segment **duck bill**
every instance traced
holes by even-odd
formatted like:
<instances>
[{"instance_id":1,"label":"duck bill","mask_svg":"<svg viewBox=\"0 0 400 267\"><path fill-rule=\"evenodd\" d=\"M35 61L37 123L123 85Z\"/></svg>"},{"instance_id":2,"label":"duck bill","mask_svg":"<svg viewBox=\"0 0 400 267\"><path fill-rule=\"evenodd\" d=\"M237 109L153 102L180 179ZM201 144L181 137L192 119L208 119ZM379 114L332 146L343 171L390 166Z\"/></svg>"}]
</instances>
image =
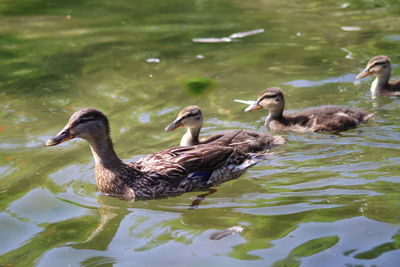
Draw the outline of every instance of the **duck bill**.
<instances>
[{"instance_id":1,"label":"duck bill","mask_svg":"<svg viewBox=\"0 0 400 267\"><path fill-rule=\"evenodd\" d=\"M178 128L180 128L184 127L184 126L181 121L182 120L178 118L165 128L165 131L172 131Z\"/></svg>"},{"instance_id":2,"label":"duck bill","mask_svg":"<svg viewBox=\"0 0 400 267\"><path fill-rule=\"evenodd\" d=\"M72 134L71 134L69 130L64 130L62 131L54 137L48 140L47 141L47 142L43 145L47 147L50 146L54 146L66 141L67 141L74 138L75 136Z\"/></svg>"},{"instance_id":3,"label":"duck bill","mask_svg":"<svg viewBox=\"0 0 400 267\"><path fill-rule=\"evenodd\" d=\"M257 103L259 102L256 102L252 104L247 107L244 111L246 112L250 112L256 110L262 109L262 106Z\"/></svg>"},{"instance_id":4,"label":"duck bill","mask_svg":"<svg viewBox=\"0 0 400 267\"><path fill-rule=\"evenodd\" d=\"M364 69L363 71L356 76L356 79L361 79L372 75L372 74L368 69Z\"/></svg>"}]
</instances>

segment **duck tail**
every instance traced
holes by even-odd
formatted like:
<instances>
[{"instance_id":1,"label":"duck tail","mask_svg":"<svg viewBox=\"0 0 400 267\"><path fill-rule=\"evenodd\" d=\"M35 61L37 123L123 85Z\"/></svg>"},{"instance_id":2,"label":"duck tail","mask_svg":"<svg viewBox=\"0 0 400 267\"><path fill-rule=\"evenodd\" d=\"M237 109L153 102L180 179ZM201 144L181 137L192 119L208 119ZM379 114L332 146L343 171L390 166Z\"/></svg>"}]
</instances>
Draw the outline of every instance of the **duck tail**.
<instances>
[{"instance_id":1,"label":"duck tail","mask_svg":"<svg viewBox=\"0 0 400 267\"><path fill-rule=\"evenodd\" d=\"M273 153L270 153L266 151L265 151L261 153L248 153L247 152L248 158L246 162L247 164L246 168L256 165L258 162L263 161L269 159L269 157L273 155Z\"/></svg>"},{"instance_id":2,"label":"duck tail","mask_svg":"<svg viewBox=\"0 0 400 267\"><path fill-rule=\"evenodd\" d=\"M364 117L363 115L362 121L365 122L367 121L374 116L375 116L375 113L367 113L367 115L366 113Z\"/></svg>"},{"instance_id":3,"label":"duck tail","mask_svg":"<svg viewBox=\"0 0 400 267\"><path fill-rule=\"evenodd\" d=\"M285 138L281 137L283 136L276 135L274 136L272 136L272 143L271 141L272 146L275 146L284 144L286 142Z\"/></svg>"}]
</instances>

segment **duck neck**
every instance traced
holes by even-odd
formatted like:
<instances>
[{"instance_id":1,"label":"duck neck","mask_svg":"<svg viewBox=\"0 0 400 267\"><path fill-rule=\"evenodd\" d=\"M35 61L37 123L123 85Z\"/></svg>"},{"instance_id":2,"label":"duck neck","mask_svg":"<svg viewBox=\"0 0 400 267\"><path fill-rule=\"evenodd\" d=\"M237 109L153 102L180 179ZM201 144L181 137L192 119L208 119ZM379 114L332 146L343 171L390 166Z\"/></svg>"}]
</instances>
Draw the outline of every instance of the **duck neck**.
<instances>
[{"instance_id":1,"label":"duck neck","mask_svg":"<svg viewBox=\"0 0 400 267\"><path fill-rule=\"evenodd\" d=\"M283 106L282 108L278 108L270 109L267 117L265 122L265 126L269 129L270 128L269 126L270 122L274 120L278 120L282 117L283 111Z\"/></svg>"},{"instance_id":2,"label":"duck neck","mask_svg":"<svg viewBox=\"0 0 400 267\"><path fill-rule=\"evenodd\" d=\"M88 141L90 145L93 157L95 161L96 167L103 167L109 169L117 168L124 164L118 157L115 152L113 148L113 144L111 138L107 135L102 135L100 136L96 136Z\"/></svg>"},{"instance_id":3,"label":"duck neck","mask_svg":"<svg viewBox=\"0 0 400 267\"><path fill-rule=\"evenodd\" d=\"M377 76L375 80L372 82L370 90L371 90L371 94L374 96L381 94L383 88L388 84L390 77L390 71L389 71L385 73L385 74Z\"/></svg>"},{"instance_id":4,"label":"duck neck","mask_svg":"<svg viewBox=\"0 0 400 267\"><path fill-rule=\"evenodd\" d=\"M99 190L104 194L116 196L123 196L129 198L135 198L135 191L126 179L133 179L141 176L141 172L133 167L127 165L120 160L113 149L113 144L111 138L107 135L101 135L90 138L88 141L90 145L95 162L96 183Z\"/></svg>"},{"instance_id":5,"label":"duck neck","mask_svg":"<svg viewBox=\"0 0 400 267\"><path fill-rule=\"evenodd\" d=\"M195 127L189 127L184 135L181 140L180 146L191 146L199 144L199 135L201 127L202 126L199 126Z\"/></svg>"}]
</instances>

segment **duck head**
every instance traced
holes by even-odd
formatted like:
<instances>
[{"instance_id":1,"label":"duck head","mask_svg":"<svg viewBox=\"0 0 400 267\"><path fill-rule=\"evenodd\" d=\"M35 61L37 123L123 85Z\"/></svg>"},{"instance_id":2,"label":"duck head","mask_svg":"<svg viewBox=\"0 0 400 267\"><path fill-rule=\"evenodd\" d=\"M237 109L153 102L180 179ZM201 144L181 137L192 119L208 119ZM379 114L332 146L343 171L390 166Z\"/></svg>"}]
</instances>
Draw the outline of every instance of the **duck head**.
<instances>
[{"instance_id":1,"label":"duck head","mask_svg":"<svg viewBox=\"0 0 400 267\"><path fill-rule=\"evenodd\" d=\"M372 75L374 76L381 77L390 76L391 72L391 65L390 60L387 56L381 55L380 56L376 56L370 59L367 64L366 68L356 76L356 79L361 79Z\"/></svg>"},{"instance_id":2,"label":"duck head","mask_svg":"<svg viewBox=\"0 0 400 267\"><path fill-rule=\"evenodd\" d=\"M95 138L101 136L108 136L110 132L109 123L107 117L101 112L95 109L91 108L84 108L74 113L70 118L68 122L62 130L54 137L48 140L45 144L45 146L54 146L74 138L82 138L90 141Z\"/></svg>"},{"instance_id":3,"label":"duck head","mask_svg":"<svg viewBox=\"0 0 400 267\"><path fill-rule=\"evenodd\" d=\"M284 100L283 93L281 89L277 87L272 87L264 90L260 93L258 98L256 102L252 104L245 109L245 112L248 112L260 109L267 109L270 111L282 111L284 107Z\"/></svg>"},{"instance_id":4,"label":"duck head","mask_svg":"<svg viewBox=\"0 0 400 267\"><path fill-rule=\"evenodd\" d=\"M197 129L201 128L203 120L203 118L201 110L198 106L186 106L186 107L182 109L175 120L169 125L165 128L165 131L172 131L178 128L184 127Z\"/></svg>"}]
</instances>

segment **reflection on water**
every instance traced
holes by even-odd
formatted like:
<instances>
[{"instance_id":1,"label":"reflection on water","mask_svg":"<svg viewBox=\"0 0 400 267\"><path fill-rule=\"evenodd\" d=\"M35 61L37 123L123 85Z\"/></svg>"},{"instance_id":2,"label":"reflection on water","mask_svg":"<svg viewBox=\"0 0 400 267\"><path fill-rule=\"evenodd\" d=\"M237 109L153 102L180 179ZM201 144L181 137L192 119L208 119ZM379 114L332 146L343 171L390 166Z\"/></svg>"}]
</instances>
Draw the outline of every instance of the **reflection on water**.
<instances>
[{"instance_id":1,"label":"reflection on water","mask_svg":"<svg viewBox=\"0 0 400 267\"><path fill-rule=\"evenodd\" d=\"M100 266L184 266L190 265L237 266L321 266L396 266L399 258L400 126L398 122L399 98L369 98L370 79L354 84L354 77L370 57L376 54L385 54L398 62L399 1L327 1L285 2L272 0L258 1L131 1L123 0L90 2L34 0L6 1L1 2L0 49L1 59L0 108L0 266ZM121 158L131 162L145 154L178 144L182 132L165 133L163 129L183 106L197 104L203 109L205 120L202 135L212 134L224 129L242 128L262 131L266 114L242 112L244 106L233 99L254 99L261 88L281 85L285 91L288 112L325 104L354 106L374 112L374 119L360 127L337 135L284 133L288 144L273 150L271 159L256 166L239 179L223 184L207 192L193 192L166 199L132 202L99 195L94 180L94 164L87 143L76 140L52 149L44 149L41 144L64 125L70 114L79 108L92 106L102 110L109 116L116 150ZM193 43L193 39L201 37L221 37L252 30L264 28L264 32L222 43ZM190 94L186 85L192 81L206 81L209 87L198 94ZM241 226L243 230L215 241L210 237L232 226ZM393 76L399 77L398 64L393 64Z\"/></svg>"}]
</instances>

